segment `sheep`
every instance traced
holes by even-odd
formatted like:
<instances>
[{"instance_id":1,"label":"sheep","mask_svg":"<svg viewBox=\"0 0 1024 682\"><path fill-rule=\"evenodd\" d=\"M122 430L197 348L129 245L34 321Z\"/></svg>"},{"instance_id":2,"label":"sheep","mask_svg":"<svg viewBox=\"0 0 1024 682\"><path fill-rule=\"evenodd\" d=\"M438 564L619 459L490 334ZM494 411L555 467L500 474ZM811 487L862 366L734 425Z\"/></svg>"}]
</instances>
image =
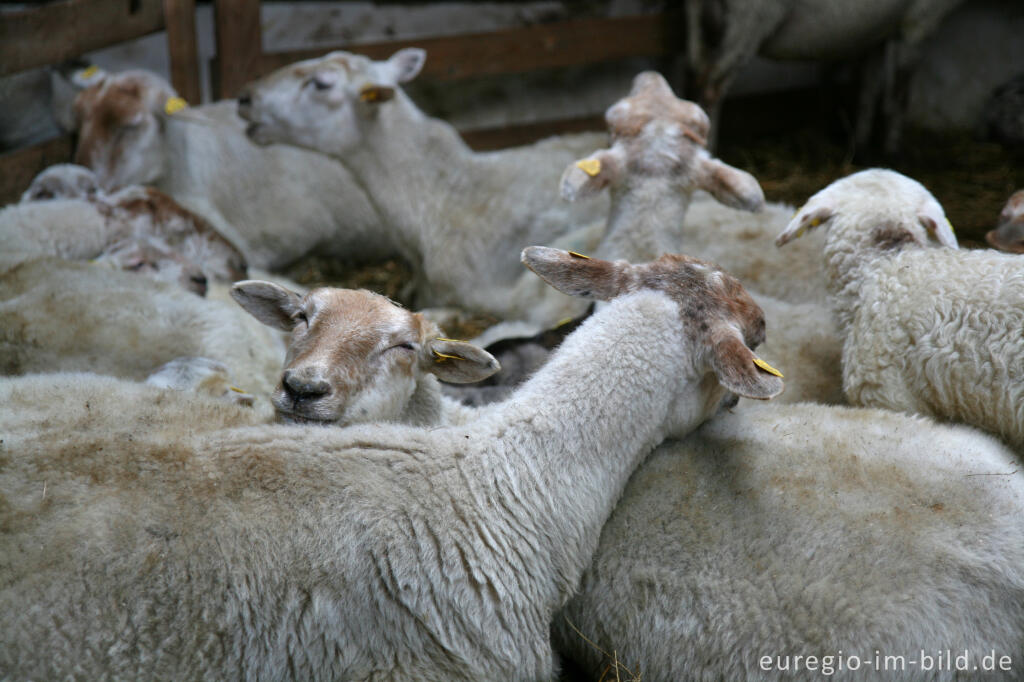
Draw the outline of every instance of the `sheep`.
<instances>
[{"instance_id":1,"label":"sheep","mask_svg":"<svg viewBox=\"0 0 1024 682\"><path fill-rule=\"evenodd\" d=\"M595 679L642 679L646 682L693 680L858 680L876 677L897 680L957 680L985 676L935 668L936 651L970 652L970 665L982 666L981 656L1012 657L1012 673L1001 679L1022 679L1017 656L1024 648L1024 477L1017 456L993 438L969 428L880 409L802 405L763 405L718 416L681 441L665 441L634 474L602 532L599 547L572 600L552 623L556 650L580 664ZM899 656L903 666L894 660L884 673L879 659ZM920 657L933 656L929 673Z\"/></svg>"},{"instance_id":2,"label":"sheep","mask_svg":"<svg viewBox=\"0 0 1024 682\"><path fill-rule=\"evenodd\" d=\"M206 220L241 250L250 264L260 268L279 269L314 251L357 261L381 260L394 254L372 206L343 165L321 155L287 147L260 148L247 140L232 101L181 109L183 102L165 79L149 71L131 70L106 76L78 94L71 117L79 134L74 162L93 168L106 191L130 185L153 185Z\"/></svg>"},{"instance_id":3,"label":"sheep","mask_svg":"<svg viewBox=\"0 0 1024 682\"><path fill-rule=\"evenodd\" d=\"M887 152L895 152L899 145L911 74L918 60L921 43L962 0L880 0L869 3L835 3L830 0L686 0L684 7L687 52L686 71L687 95L710 113L712 122L717 123L722 100L741 69L757 54L772 59L804 59L823 60L867 53L860 92L855 135L861 147L869 141L873 121L879 110L886 120L884 146Z\"/></svg>"},{"instance_id":4,"label":"sheep","mask_svg":"<svg viewBox=\"0 0 1024 682\"><path fill-rule=\"evenodd\" d=\"M484 153L471 152L451 125L424 115L398 86L417 76L426 58L423 50L406 47L384 62L340 51L285 67L247 87L240 96L238 113L249 122L248 135L259 144L283 143L320 151L341 160L367 192L385 226L400 242L404 258L414 267L416 307L456 306L509 319L527 318L534 322L552 324L566 315L562 310L546 314L530 297L534 289L521 296L510 289L523 272L514 255L528 244L552 244L572 226L586 226L604 214L607 204L597 200L574 207L561 206L555 193L561 168L605 138L597 134L556 138L529 146Z\"/></svg>"},{"instance_id":5,"label":"sheep","mask_svg":"<svg viewBox=\"0 0 1024 682\"><path fill-rule=\"evenodd\" d=\"M756 179L709 156L703 145L708 133L708 118L696 104L676 98L666 80L654 71L638 74L629 95L611 106L606 113L612 145L568 166L562 176L559 192L569 202L608 189L612 200L604 238L595 252L598 257L639 261L682 250L717 263L744 283L776 331L761 349L767 359L779 363L792 379L782 401L841 402L840 340L822 295L824 282L820 254L809 244L798 254L781 253L772 247L773 238L786 223L793 210L778 206L764 215L749 215L742 212L762 210L765 199ZM695 189L705 190L728 209L708 200L695 223L687 215ZM778 294L790 295L796 302L775 298Z\"/></svg>"},{"instance_id":6,"label":"sheep","mask_svg":"<svg viewBox=\"0 0 1024 682\"><path fill-rule=\"evenodd\" d=\"M317 288L302 296L273 282L243 281L232 286L231 295L240 306L266 325L291 334L283 370L272 400L279 419L286 423L315 423L341 426L372 421L395 421L412 425L459 424L471 418L472 412L442 396L438 379L459 383L479 381L501 369L494 357L473 344L442 338L439 328L421 315L404 309L383 296L368 291L331 288Z\"/></svg>"},{"instance_id":7,"label":"sheep","mask_svg":"<svg viewBox=\"0 0 1024 682\"><path fill-rule=\"evenodd\" d=\"M255 402L254 396L235 386L227 366L220 362L202 357L179 357L162 365L149 374L144 383L166 389L180 391L192 391L245 406L252 406Z\"/></svg>"},{"instance_id":8,"label":"sheep","mask_svg":"<svg viewBox=\"0 0 1024 682\"><path fill-rule=\"evenodd\" d=\"M1024 190L1019 190L1012 194L1000 213L999 223L995 229L986 233L985 238L988 244L995 248L1012 253L1024 253Z\"/></svg>"},{"instance_id":9,"label":"sheep","mask_svg":"<svg viewBox=\"0 0 1024 682\"><path fill-rule=\"evenodd\" d=\"M1024 372L1019 361L1022 348L1020 331L1024 324L1024 270L1018 257L989 251L960 251L949 223L936 199L916 181L889 170L869 169L838 180L811 197L776 241L781 245L820 224L828 227L824 252L830 297L843 345L843 389L850 404L899 410L968 423L997 434L1016 447L1024 446ZM927 248L929 234L935 237L944 247Z\"/></svg>"},{"instance_id":10,"label":"sheep","mask_svg":"<svg viewBox=\"0 0 1024 682\"><path fill-rule=\"evenodd\" d=\"M92 170L75 164L63 163L52 165L40 172L32 181L20 198L20 203L45 200L60 199L85 199L93 197L101 192L98 179Z\"/></svg>"},{"instance_id":11,"label":"sheep","mask_svg":"<svg viewBox=\"0 0 1024 682\"><path fill-rule=\"evenodd\" d=\"M197 215L185 209L165 194L151 188L132 186L111 194L86 192L84 196L23 201L0 210L0 236L8 253L47 254L78 260L100 259L122 269L140 270L147 265L153 265L146 273L158 279L178 281L201 295L205 293L207 281L234 281L245 276L247 265L239 250ZM77 192L81 182L88 188L90 170L68 164L42 171L25 194L55 193L63 196Z\"/></svg>"},{"instance_id":12,"label":"sheep","mask_svg":"<svg viewBox=\"0 0 1024 682\"><path fill-rule=\"evenodd\" d=\"M3 256L0 260L0 375L69 371L89 371L142 382L158 366L182 356L199 356L223 363L241 388L257 397L259 410L271 411L269 399L279 374L286 347L277 335L242 312L234 304L199 298L168 284L93 265L46 257Z\"/></svg>"},{"instance_id":13,"label":"sheep","mask_svg":"<svg viewBox=\"0 0 1024 682\"><path fill-rule=\"evenodd\" d=\"M15 677L53 678L69 674L91 677L220 678L237 675L272 679L549 680L556 673L548 629L555 611L567 600L597 544L600 529L633 470L666 435L683 436L716 411L727 390L764 400L782 391L782 379L756 366L752 347L765 336L762 314L737 281L703 261L672 255L644 265L577 258L566 252L533 246L522 254L526 265L567 293L612 300L566 340L552 359L509 401L482 409L471 424L439 428L374 423L341 429L270 425L166 436L92 430L80 404L63 405L59 395L43 398L56 415L57 429L19 423L18 412L5 415L0 517L0 669ZM77 417L73 438L59 423Z\"/></svg>"}]
</instances>

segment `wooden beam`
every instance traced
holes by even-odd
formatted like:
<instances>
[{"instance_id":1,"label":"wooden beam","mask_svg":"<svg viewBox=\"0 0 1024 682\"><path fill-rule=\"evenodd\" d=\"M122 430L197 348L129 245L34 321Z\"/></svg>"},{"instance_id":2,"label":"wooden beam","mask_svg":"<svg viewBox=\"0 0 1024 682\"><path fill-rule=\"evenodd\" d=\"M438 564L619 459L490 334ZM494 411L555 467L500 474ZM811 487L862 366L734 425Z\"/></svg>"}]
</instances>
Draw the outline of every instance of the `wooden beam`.
<instances>
[{"instance_id":1,"label":"wooden beam","mask_svg":"<svg viewBox=\"0 0 1024 682\"><path fill-rule=\"evenodd\" d=\"M163 9L165 18L171 77L171 82L178 93L190 103L197 104L201 102L201 92L199 66L196 37L195 8L195 0L163 0Z\"/></svg>"},{"instance_id":2,"label":"wooden beam","mask_svg":"<svg viewBox=\"0 0 1024 682\"><path fill-rule=\"evenodd\" d=\"M262 45L259 0L214 0L216 38L215 85L214 99L233 98L247 83L260 74L262 58Z\"/></svg>"},{"instance_id":3,"label":"wooden beam","mask_svg":"<svg viewBox=\"0 0 1024 682\"><path fill-rule=\"evenodd\" d=\"M61 62L107 46L159 31L165 25L161 0L63 0L33 8L0 13L0 76Z\"/></svg>"},{"instance_id":4,"label":"wooden beam","mask_svg":"<svg viewBox=\"0 0 1024 682\"><path fill-rule=\"evenodd\" d=\"M681 47L679 23L671 13L609 18L581 19L484 33L344 46L266 54L248 78L252 79L296 61L318 57L336 48L369 56L374 59L384 59L403 47L415 46L427 49L428 57L422 75L437 80L453 80L476 76L529 72L534 70L581 65L638 56L663 56Z\"/></svg>"},{"instance_id":5,"label":"wooden beam","mask_svg":"<svg viewBox=\"0 0 1024 682\"><path fill-rule=\"evenodd\" d=\"M35 145L0 155L0 206L17 201L36 175L44 169L53 164L70 162L73 149L71 135L67 135Z\"/></svg>"}]
</instances>

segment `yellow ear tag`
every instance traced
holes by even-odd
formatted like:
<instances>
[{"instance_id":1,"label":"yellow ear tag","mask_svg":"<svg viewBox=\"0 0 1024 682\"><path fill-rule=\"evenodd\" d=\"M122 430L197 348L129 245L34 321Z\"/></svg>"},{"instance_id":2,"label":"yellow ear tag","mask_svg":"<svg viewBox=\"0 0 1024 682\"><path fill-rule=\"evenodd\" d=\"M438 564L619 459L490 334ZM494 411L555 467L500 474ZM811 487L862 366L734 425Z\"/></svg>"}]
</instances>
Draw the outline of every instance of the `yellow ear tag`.
<instances>
[{"instance_id":1,"label":"yellow ear tag","mask_svg":"<svg viewBox=\"0 0 1024 682\"><path fill-rule=\"evenodd\" d=\"M576 258L585 259L589 260L592 259L588 256L579 253L574 251L568 251L569 255Z\"/></svg>"},{"instance_id":2,"label":"yellow ear tag","mask_svg":"<svg viewBox=\"0 0 1024 682\"><path fill-rule=\"evenodd\" d=\"M784 378L784 375L779 371L758 357L754 357L753 362L756 366L765 371L780 378Z\"/></svg>"},{"instance_id":3,"label":"yellow ear tag","mask_svg":"<svg viewBox=\"0 0 1024 682\"><path fill-rule=\"evenodd\" d=\"M172 115L182 110L188 106L186 100L180 97L171 97L166 100L164 107L165 114Z\"/></svg>"},{"instance_id":4,"label":"yellow ear tag","mask_svg":"<svg viewBox=\"0 0 1024 682\"><path fill-rule=\"evenodd\" d=\"M592 177L593 177L599 174L601 169L601 162L597 159L584 159L576 162L576 166Z\"/></svg>"},{"instance_id":5,"label":"yellow ear tag","mask_svg":"<svg viewBox=\"0 0 1024 682\"><path fill-rule=\"evenodd\" d=\"M240 388L233 386L229 386L229 390L233 391L234 392L242 394L246 393L246 391Z\"/></svg>"},{"instance_id":6,"label":"yellow ear tag","mask_svg":"<svg viewBox=\"0 0 1024 682\"><path fill-rule=\"evenodd\" d=\"M361 88L359 95L360 100L364 102L375 102L381 99L381 92L379 88L371 85L368 85Z\"/></svg>"},{"instance_id":7,"label":"yellow ear tag","mask_svg":"<svg viewBox=\"0 0 1024 682\"><path fill-rule=\"evenodd\" d=\"M85 79L91 78L99 71L99 67L96 65L90 65L84 69L79 72L79 77Z\"/></svg>"},{"instance_id":8,"label":"yellow ear tag","mask_svg":"<svg viewBox=\"0 0 1024 682\"><path fill-rule=\"evenodd\" d=\"M955 235L955 231L951 223L948 218L946 218L947 226L949 227L950 231L954 233Z\"/></svg>"},{"instance_id":9,"label":"yellow ear tag","mask_svg":"<svg viewBox=\"0 0 1024 682\"><path fill-rule=\"evenodd\" d=\"M574 318L570 317L565 317L556 323L554 328L559 328L563 326L572 322Z\"/></svg>"},{"instance_id":10,"label":"yellow ear tag","mask_svg":"<svg viewBox=\"0 0 1024 682\"><path fill-rule=\"evenodd\" d=\"M812 227L816 227L820 225L822 221L818 218L813 218L810 223L811 228Z\"/></svg>"},{"instance_id":11,"label":"yellow ear tag","mask_svg":"<svg viewBox=\"0 0 1024 682\"><path fill-rule=\"evenodd\" d=\"M447 359L458 360L462 360L464 359L458 356L444 354L437 351L438 350L432 350L436 357L436 362L442 362Z\"/></svg>"},{"instance_id":12,"label":"yellow ear tag","mask_svg":"<svg viewBox=\"0 0 1024 682\"><path fill-rule=\"evenodd\" d=\"M454 339L439 337L437 337L436 340L440 341L458 343L462 343L462 341Z\"/></svg>"}]
</instances>

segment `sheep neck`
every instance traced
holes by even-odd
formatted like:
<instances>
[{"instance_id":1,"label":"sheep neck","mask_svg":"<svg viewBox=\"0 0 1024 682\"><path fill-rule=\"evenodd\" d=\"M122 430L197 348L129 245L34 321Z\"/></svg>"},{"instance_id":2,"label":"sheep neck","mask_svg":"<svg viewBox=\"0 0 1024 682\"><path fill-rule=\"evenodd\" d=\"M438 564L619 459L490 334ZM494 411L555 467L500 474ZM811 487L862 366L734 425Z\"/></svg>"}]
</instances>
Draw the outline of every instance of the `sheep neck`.
<instances>
[{"instance_id":1,"label":"sheep neck","mask_svg":"<svg viewBox=\"0 0 1024 682\"><path fill-rule=\"evenodd\" d=\"M556 584L534 586L535 590L549 595L548 606L555 610L569 598L597 546L602 527L633 471L668 432L687 433L711 414L723 394L713 374L703 375L686 342L676 304L663 294L643 292L616 299L567 339L545 367L507 402L494 407L498 431L489 440L497 445L496 467L515 476L508 486L492 492L504 507L523 511L521 518L541 527L534 561L551 563L537 567L536 576L556 576ZM690 386L680 392L681 376L695 377ZM490 481L501 481L505 474Z\"/></svg>"},{"instance_id":2,"label":"sheep neck","mask_svg":"<svg viewBox=\"0 0 1024 682\"><path fill-rule=\"evenodd\" d=\"M692 192L681 188L666 178L641 177L621 186L614 187L611 192L611 204L605 237L596 251L598 257L609 259L621 258L633 262L642 262L652 260L663 254L680 252L682 245L678 238L692 198Z\"/></svg>"}]
</instances>

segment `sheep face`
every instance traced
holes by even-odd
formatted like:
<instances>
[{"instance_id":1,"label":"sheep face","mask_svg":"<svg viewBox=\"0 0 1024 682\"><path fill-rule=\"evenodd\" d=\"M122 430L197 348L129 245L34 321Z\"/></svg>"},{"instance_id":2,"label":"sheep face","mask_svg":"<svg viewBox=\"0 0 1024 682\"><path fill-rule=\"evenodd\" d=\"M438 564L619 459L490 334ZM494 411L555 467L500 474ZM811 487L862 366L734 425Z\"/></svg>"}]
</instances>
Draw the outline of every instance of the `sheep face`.
<instances>
[{"instance_id":1,"label":"sheep face","mask_svg":"<svg viewBox=\"0 0 1024 682\"><path fill-rule=\"evenodd\" d=\"M686 256L669 254L649 263L636 265L623 261L606 261L556 249L534 246L523 250L522 262L551 285L566 294L604 300L640 291L657 291L669 297L676 305L682 324L683 336L678 343L689 349L696 375L718 381L722 388L740 396L757 399L769 399L783 391L782 375L755 356L752 350L764 340L766 330L763 312L735 278L710 263ZM723 396L724 390L713 391L702 381L696 393L708 406L715 405ZM680 395L692 395L692 388L681 387ZM679 378L689 386L693 375Z\"/></svg>"},{"instance_id":2,"label":"sheep face","mask_svg":"<svg viewBox=\"0 0 1024 682\"><path fill-rule=\"evenodd\" d=\"M416 313L405 310L384 297L370 292L328 288L313 289L304 297L272 283L245 280L234 285L231 294L239 304L263 323L292 332L281 380L272 400L281 421L344 425L360 422L399 420L420 383L431 379L429 373L447 381L460 383L481 380L499 369L497 361L485 351L466 343L441 338L437 327Z\"/></svg>"},{"instance_id":3,"label":"sheep face","mask_svg":"<svg viewBox=\"0 0 1024 682\"><path fill-rule=\"evenodd\" d=\"M38 201L57 199L85 199L95 197L100 191L98 180L94 172L88 168L73 164L57 164L47 168L36 176L21 198L21 202Z\"/></svg>"},{"instance_id":4,"label":"sheep face","mask_svg":"<svg viewBox=\"0 0 1024 682\"><path fill-rule=\"evenodd\" d=\"M998 227L986 234L986 241L994 248L1013 253L1024 253L1024 190L1019 190L1012 195L1001 212Z\"/></svg>"},{"instance_id":5,"label":"sheep face","mask_svg":"<svg viewBox=\"0 0 1024 682\"><path fill-rule=\"evenodd\" d=\"M837 180L811 197L797 213L776 240L777 246L782 246L813 228L824 225L830 226L828 245L844 243L844 249L866 252L888 251L908 245L925 246L930 236L946 247L958 248L957 240L941 206L932 194L918 182L897 172L884 169L868 169Z\"/></svg>"},{"instance_id":6,"label":"sheep face","mask_svg":"<svg viewBox=\"0 0 1024 682\"><path fill-rule=\"evenodd\" d=\"M612 142L611 146L569 166L563 175L561 183L561 197L571 201L590 195L607 187L614 189L636 187L657 178L669 183L676 191L688 195L698 189L706 190L727 206L750 211L760 210L764 203L763 192L754 177L711 157L705 148L709 127L708 116L694 103L677 98L664 78L656 72L643 72L636 77L630 94L610 107L605 116Z\"/></svg>"},{"instance_id":7,"label":"sheep face","mask_svg":"<svg viewBox=\"0 0 1024 682\"><path fill-rule=\"evenodd\" d=\"M206 296L208 281L201 267L156 238L141 235L111 245L93 262L141 274L152 279L175 284L200 296Z\"/></svg>"},{"instance_id":8,"label":"sheep face","mask_svg":"<svg viewBox=\"0 0 1024 682\"><path fill-rule=\"evenodd\" d=\"M333 155L342 155L360 143L363 124L378 114L379 108L394 98L397 85L412 79L419 73L425 59L425 51L414 48L407 48L399 51L386 61L375 61L345 52L333 52L322 58L300 62L280 69L247 88L239 97L239 115L250 122L247 132L252 140L259 144L286 143Z\"/></svg>"},{"instance_id":9,"label":"sheep face","mask_svg":"<svg viewBox=\"0 0 1024 682\"><path fill-rule=\"evenodd\" d=\"M151 73L140 71L128 71L106 78L79 93L74 102L74 117L79 134L74 163L89 167L95 172L101 186L107 191L132 184L152 184L162 175L165 161L162 121L169 103L177 101L176 93L166 81Z\"/></svg>"}]
</instances>

